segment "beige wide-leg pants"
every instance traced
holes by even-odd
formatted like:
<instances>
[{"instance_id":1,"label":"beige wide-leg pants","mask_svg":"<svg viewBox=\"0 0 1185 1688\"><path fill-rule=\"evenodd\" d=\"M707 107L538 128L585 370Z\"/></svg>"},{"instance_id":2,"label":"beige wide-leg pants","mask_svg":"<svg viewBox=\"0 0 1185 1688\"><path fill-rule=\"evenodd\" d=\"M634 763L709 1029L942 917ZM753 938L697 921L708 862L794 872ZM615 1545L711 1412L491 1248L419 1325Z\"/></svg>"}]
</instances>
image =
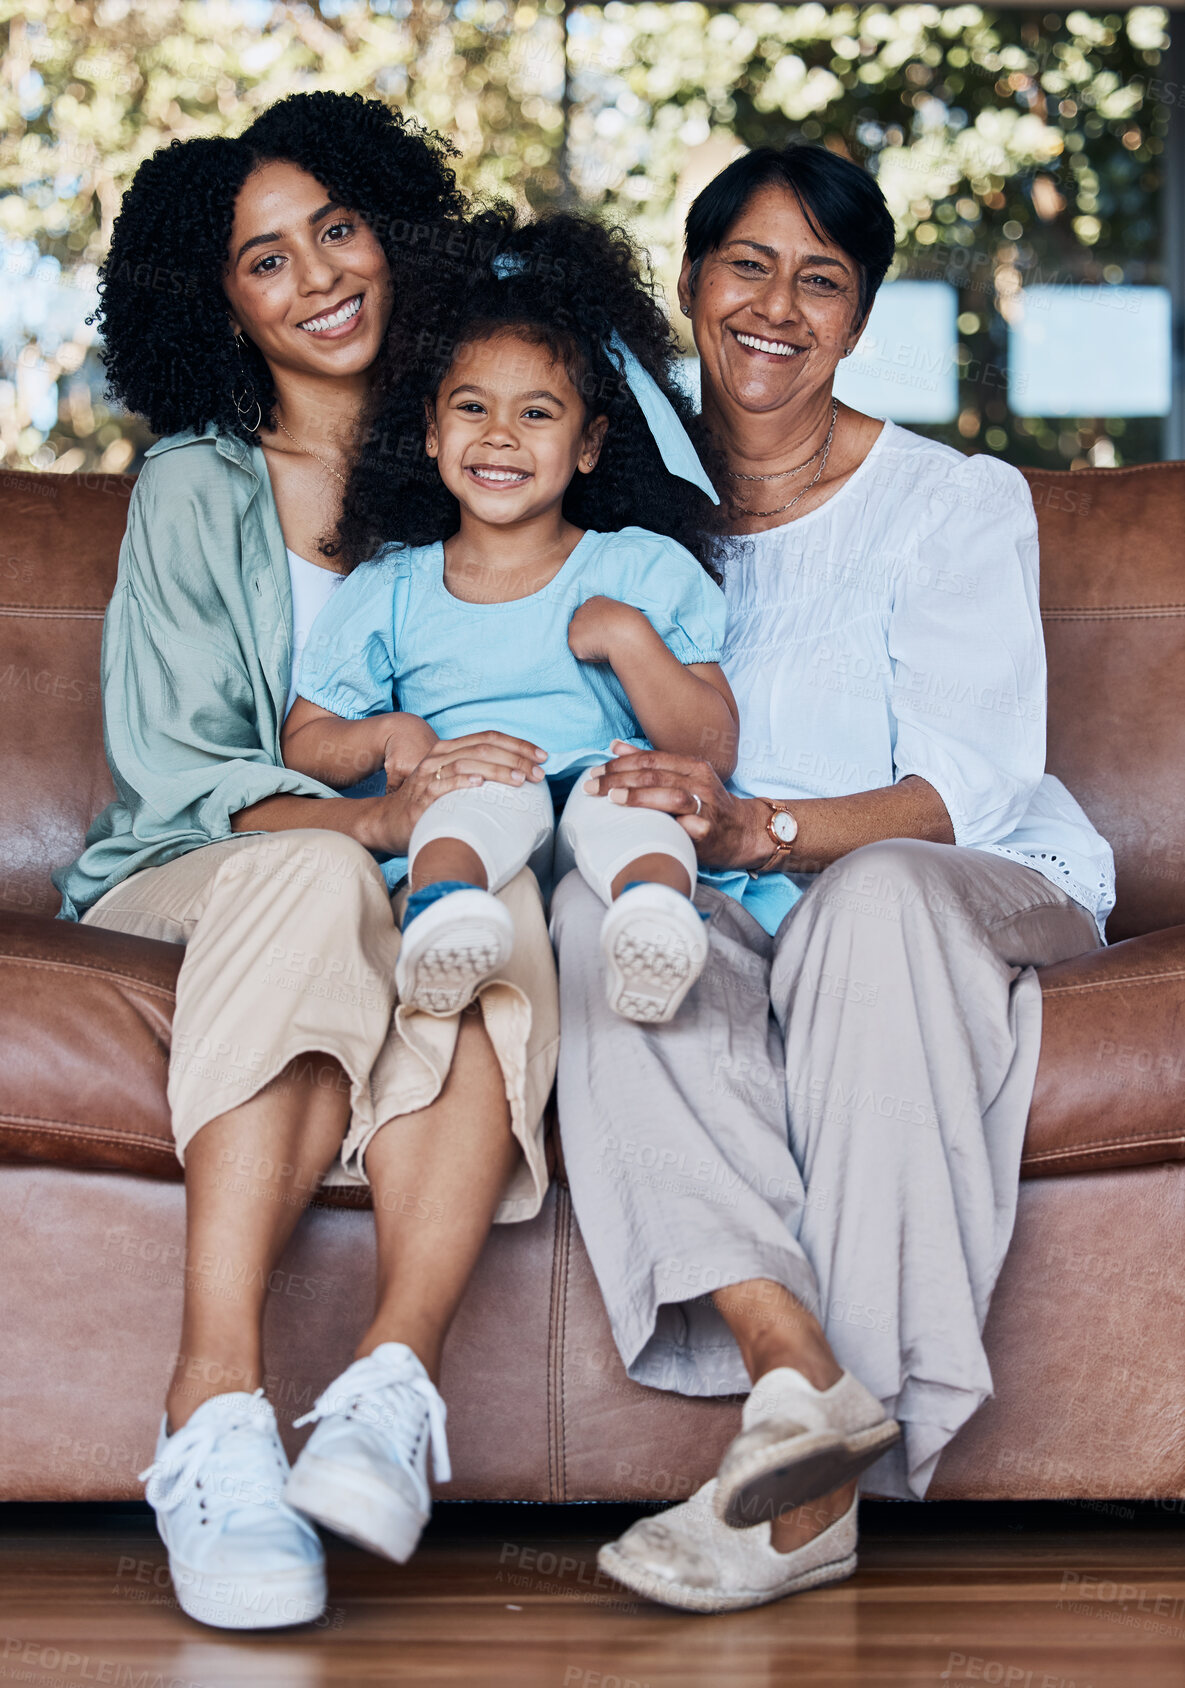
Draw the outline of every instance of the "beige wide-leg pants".
<instances>
[{"instance_id":1,"label":"beige wide-leg pants","mask_svg":"<svg viewBox=\"0 0 1185 1688\"><path fill-rule=\"evenodd\" d=\"M565 1163L576 1212L625 1365L636 1382L695 1396L748 1392L749 1382L732 1336L709 1298L715 1288L763 1278L784 1286L819 1317L837 1357L903 1422L904 1443L868 1475L872 1493L923 1496L943 1447L993 1390L980 1332L1014 1225L1022 1144L1039 1057L1042 997L1034 968L1089 951L1101 941L1090 914L1028 866L976 849L895 839L856 850L819 875L771 939L741 907L712 887L698 886L696 904L708 915L709 956L702 975L669 1026L637 1026L608 1012L595 955L602 906L575 873L564 879L553 900L553 931L560 959L562 1026L558 1098Z\"/></svg>"},{"instance_id":2,"label":"beige wide-leg pants","mask_svg":"<svg viewBox=\"0 0 1185 1688\"><path fill-rule=\"evenodd\" d=\"M178 1156L183 1162L188 1141L210 1120L246 1102L299 1055L321 1051L337 1058L350 1081L351 1117L341 1154L326 1183L365 1184L364 1153L375 1132L386 1122L429 1105L439 1093L451 1066L459 1018L439 1019L395 1003L394 971L400 937L391 900L376 862L359 843L334 832L304 829L234 838L201 847L161 867L143 870L106 894L84 917L84 923L186 945L178 982L168 1086ZM547 1188L543 1116L555 1069L558 1011L554 961L536 881L524 870L500 894L515 920L516 944L507 968L484 984L478 996L484 1023L501 1067L514 1133L523 1150L495 1218L500 1222L527 1220L538 1211Z\"/></svg>"}]
</instances>

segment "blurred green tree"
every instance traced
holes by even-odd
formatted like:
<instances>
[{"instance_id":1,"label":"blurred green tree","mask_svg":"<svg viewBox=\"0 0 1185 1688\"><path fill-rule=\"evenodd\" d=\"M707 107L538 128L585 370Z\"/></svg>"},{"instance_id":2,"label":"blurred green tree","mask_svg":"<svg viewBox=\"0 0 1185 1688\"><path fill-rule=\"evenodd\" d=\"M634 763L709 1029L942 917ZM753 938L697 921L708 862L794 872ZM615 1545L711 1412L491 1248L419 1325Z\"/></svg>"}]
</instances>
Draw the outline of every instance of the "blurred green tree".
<instances>
[{"instance_id":1,"label":"blurred green tree","mask_svg":"<svg viewBox=\"0 0 1185 1688\"><path fill-rule=\"evenodd\" d=\"M1166 40L1166 13L1147 6L1121 14L988 12L977 6L706 4L691 0L567 4L557 0L20 0L0 0L0 231L7 283L0 309L0 445L6 462L62 469L127 466L144 437L131 421L106 411L84 314L121 196L139 161L172 137L235 132L275 98L304 86L358 90L391 100L458 142L466 187L538 207L569 198L625 220L648 246L668 286L677 266L681 217L692 194L738 148L803 136L842 150L875 169L899 226L898 277L950 280L959 290L960 411L957 423L928 431L1023 462L1140 460L1158 455L1158 422L1028 421L1010 416L1002 383L975 373L1003 369L1007 323L1025 281L1158 282L1160 275L1158 201L1166 110L1149 95ZM46 309L45 297L72 287L64 308Z\"/></svg>"}]
</instances>

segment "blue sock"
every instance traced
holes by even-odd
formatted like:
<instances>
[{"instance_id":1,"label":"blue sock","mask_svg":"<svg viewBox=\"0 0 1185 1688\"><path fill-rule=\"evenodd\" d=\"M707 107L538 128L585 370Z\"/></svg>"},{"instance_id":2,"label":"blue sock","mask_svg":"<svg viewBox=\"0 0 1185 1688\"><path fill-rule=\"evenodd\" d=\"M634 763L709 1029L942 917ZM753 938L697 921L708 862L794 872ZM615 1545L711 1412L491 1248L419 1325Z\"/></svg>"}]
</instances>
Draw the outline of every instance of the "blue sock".
<instances>
[{"instance_id":1,"label":"blue sock","mask_svg":"<svg viewBox=\"0 0 1185 1688\"><path fill-rule=\"evenodd\" d=\"M405 931L412 921L440 898L461 890L480 889L469 882L453 881L443 881L434 883L411 892L407 898L401 928Z\"/></svg>"},{"instance_id":2,"label":"blue sock","mask_svg":"<svg viewBox=\"0 0 1185 1688\"><path fill-rule=\"evenodd\" d=\"M632 881L627 883L623 888L622 894L637 887L652 882L636 881ZM711 915L697 909L696 912L703 923L709 922Z\"/></svg>"}]
</instances>

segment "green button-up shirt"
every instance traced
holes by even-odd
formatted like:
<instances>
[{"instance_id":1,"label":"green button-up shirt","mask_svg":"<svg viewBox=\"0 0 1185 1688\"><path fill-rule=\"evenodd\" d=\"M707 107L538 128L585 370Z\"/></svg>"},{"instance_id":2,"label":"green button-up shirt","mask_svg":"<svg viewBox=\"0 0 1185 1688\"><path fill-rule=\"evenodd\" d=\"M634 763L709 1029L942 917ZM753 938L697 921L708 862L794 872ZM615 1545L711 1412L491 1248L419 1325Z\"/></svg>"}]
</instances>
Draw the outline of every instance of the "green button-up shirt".
<instances>
[{"instance_id":1,"label":"green button-up shirt","mask_svg":"<svg viewBox=\"0 0 1185 1688\"><path fill-rule=\"evenodd\" d=\"M152 447L132 495L115 590L104 623L101 676L105 750L118 796L91 825L81 857L53 875L62 896L61 917L77 919L110 888L144 868L162 865L195 848L231 836L233 815L272 795L336 796L332 789L283 766L279 742L292 665L292 601L286 552L263 452L214 431L169 436Z\"/></svg>"}]
</instances>

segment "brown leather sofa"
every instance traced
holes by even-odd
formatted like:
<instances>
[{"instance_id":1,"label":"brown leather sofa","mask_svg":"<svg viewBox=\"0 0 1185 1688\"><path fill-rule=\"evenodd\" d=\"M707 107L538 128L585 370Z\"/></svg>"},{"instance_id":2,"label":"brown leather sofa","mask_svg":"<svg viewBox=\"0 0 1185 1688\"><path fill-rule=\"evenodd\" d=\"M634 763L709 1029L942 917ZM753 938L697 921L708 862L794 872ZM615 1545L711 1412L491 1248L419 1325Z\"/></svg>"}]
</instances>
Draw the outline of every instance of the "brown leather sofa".
<instances>
[{"instance_id":1,"label":"brown leather sofa","mask_svg":"<svg viewBox=\"0 0 1185 1688\"><path fill-rule=\"evenodd\" d=\"M932 1491L936 1497L1185 1497L1185 767L1185 464L1031 476L1041 527L1051 706L1049 759L1116 848L1120 889L1109 949L1043 973L1046 1033L1026 1146L1017 1230L989 1317L987 1343L998 1394L947 1450ZM134 1473L148 1462L179 1335L184 1192L169 1133L164 1087L178 947L56 922L49 868L70 858L111 789L102 751L98 682L100 635L131 487L126 478L0 474L0 792L0 1281L4 1310L0 1499L116 1499L140 1494ZM570 1500L678 1497L703 1480L738 1423L736 1402L686 1400L632 1386L622 1371L562 1182L535 1221L493 1235L447 1348L445 1384L457 1497ZM367 1213L321 1205L308 1214L271 1286L268 1326L271 1392L286 1422L347 1362L372 1298L371 1222Z\"/></svg>"}]
</instances>

